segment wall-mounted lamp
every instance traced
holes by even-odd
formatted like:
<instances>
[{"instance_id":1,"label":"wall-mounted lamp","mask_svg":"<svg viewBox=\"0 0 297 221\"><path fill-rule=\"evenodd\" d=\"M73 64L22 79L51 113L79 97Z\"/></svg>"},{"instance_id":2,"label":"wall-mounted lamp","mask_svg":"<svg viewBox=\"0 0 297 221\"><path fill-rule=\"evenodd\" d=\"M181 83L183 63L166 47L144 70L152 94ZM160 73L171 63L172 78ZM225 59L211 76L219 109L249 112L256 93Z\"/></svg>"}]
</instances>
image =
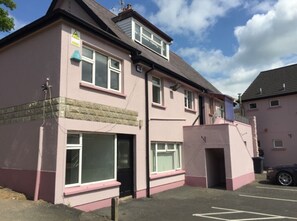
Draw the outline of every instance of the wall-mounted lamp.
<instances>
[{"instance_id":1,"label":"wall-mounted lamp","mask_svg":"<svg viewBox=\"0 0 297 221\"><path fill-rule=\"evenodd\" d=\"M137 64L136 65L136 71L140 73L142 73L143 69L143 67L141 65Z\"/></svg>"},{"instance_id":2,"label":"wall-mounted lamp","mask_svg":"<svg viewBox=\"0 0 297 221\"><path fill-rule=\"evenodd\" d=\"M72 61L81 62L82 59L79 51L77 50L75 50L71 57L71 59Z\"/></svg>"},{"instance_id":3,"label":"wall-mounted lamp","mask_svg":"<svg viewBox=\"0 0 297 221\"><path fill-rule=\"evenodd\" d=\"M173 84L175 85L170 86L170 88L172 91L176 91L182 86L178 83Z\"/></svg>"}]
</instances>

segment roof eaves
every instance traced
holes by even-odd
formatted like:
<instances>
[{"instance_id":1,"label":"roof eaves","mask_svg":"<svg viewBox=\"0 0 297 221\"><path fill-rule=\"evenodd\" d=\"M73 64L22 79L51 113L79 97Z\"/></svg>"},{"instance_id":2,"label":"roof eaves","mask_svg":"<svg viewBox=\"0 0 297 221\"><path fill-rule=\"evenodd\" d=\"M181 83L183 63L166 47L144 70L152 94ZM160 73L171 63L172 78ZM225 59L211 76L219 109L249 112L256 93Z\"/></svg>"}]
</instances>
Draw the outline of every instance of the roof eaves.
<instances>
[{"instance_id":1,"label":"roof eaves","mask_svg":"<svg viewBox=\"0 0 297 221\"><path fill-rule=\"evenodd\" d=\"M168 69L159 64L148 59L147 58L140 55L135 55L131 58L134 64L135 63L141 63L148 66L158 70L167 75L175 78L193 87L198 89L203 92L204 92L208 93L213 92L208 89L186 78Z\"/></svg>"},{"instance_id":2,"label":"roof eaves","mask_svg":"<svg viewBox=\"0 0 297 221\"><path fill-rule=\"evenodd\" d=\"M279 94L270 95L258 97L253 97L245 98L247 99L242 98L242 102L256 101L257 100L268 99L272 98L281 97L292 95L297 94L297 91L294 92Z\"/></svg>"},{"instance_id":3,"label":"roof eaves","mask_svg":"<svg viewBox=\"0 0 297 221\"><path fill-rule=\"evenodd\" d=\"M82 20L63 10L59 9L58 9L51 13L50 13L44 16L28 25L9 35L1 40L0 41L0 48L1 48L10 44L20 39L29 34L33 33L38 30L52 23L57 20L62 19L66 20L84 28L88 31L97 35L131 52L131 54L139 54L142 52L128 44L125 43L118 38L111 34L102 30L99 28L95 27L88 23Z\"/></svg>"}]
</instances>

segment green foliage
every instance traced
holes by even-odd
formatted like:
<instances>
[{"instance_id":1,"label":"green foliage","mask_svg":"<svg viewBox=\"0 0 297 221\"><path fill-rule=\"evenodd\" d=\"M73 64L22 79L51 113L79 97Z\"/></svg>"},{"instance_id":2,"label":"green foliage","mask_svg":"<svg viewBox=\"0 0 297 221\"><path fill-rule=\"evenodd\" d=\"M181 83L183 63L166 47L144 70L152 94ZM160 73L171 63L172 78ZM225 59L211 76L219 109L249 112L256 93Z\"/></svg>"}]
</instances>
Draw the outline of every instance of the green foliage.
<instances>
[{"instance_id":1,"label":"green foliage","mask_svg":"<svg viewBox=\"0 0 297 221\"><path fill-rule=\"evenodd\" d=\"M16 5L13 0L0 0L0 32L7 32L13 29L14 27L14 19L11 17L9 15L8 9L12 10L16 8Z\"/></svg>"}]
</instances>

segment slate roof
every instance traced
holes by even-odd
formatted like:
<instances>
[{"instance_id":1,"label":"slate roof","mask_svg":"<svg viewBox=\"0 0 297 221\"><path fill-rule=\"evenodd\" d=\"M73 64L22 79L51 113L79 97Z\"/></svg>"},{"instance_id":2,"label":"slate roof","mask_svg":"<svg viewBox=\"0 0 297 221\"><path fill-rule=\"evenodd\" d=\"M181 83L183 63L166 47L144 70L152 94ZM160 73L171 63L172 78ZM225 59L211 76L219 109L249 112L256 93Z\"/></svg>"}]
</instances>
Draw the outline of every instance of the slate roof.
<instances>
[{"instance_id":1,"label":"slate roof","mask_svg":"<svg viewBox=\"0 0 297 221\"><path fill-rule=\"evenodd\" d=\"M297 93L297 64L287 66L275 69L264 71L260 73L257 77L242 95L242 101L248 101L269 98L279 96L283 96Z\"/></svg>"},{"instance_id":2,"label":"slate roof","mask_svg":"<svg viewBox=\"0 0 297 221\"><path fill-rule=\"evenodd\" d=\"M199 85L204 88L212 92L217 93L222 93L195 70L180 57L176 54L170 50L170 58L169 62L164 58L149 50L135 42L120 29L113 20L117 16L99 4L94 0L81 0L110 28L122 41L136 48L142 52L141 55L142 57L146 58L156 64L158 64L174 74L192 82Z\"/></svg>"},{"instance_id":3,"label":"slate roof","mask_svg":"<svg viewBox=\"0 0 297 221\"><path fill-rule=\"evenodd\" d=\"M132 56L132 60L134 59L150 66L154 66L156 70L158 70L181 81L205 92L221 94L222 93L199 73L180 57L170 50L170 59L169 61L135 42L127 35L119 27L113 20L117 16L110 11L99 4L94 0L72 0L79 4L93 20L88 19L78 18L71 10L71 8L61 8L63 0L53 0L45 16L7 36L0 40L0 48L4 47L26 36L59 19L65 19L77 25L81 25L87 30L126 49L131 51ZM133 55L137 54L134 58Z\"/></svg>"}]
</instances>

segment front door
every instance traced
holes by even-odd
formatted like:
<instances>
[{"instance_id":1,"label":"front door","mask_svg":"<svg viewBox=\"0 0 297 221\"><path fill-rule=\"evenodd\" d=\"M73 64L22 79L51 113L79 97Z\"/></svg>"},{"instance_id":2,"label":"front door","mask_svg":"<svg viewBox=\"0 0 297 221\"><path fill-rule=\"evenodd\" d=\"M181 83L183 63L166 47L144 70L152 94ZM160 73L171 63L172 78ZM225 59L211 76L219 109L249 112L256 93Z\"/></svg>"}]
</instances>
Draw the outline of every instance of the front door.
<instances>
[{"instance_id":1,"label":"front door","mask_svg":"<svg viewBox=\"0 0 297 221\"><path fill-rule=\"evenodd\" d=\"M129 195L133 195L134 186L134 182L133 159L133 136L127 135L118 135L117 138L117 181L121 182L120 191L120 197L129 196Z\"/></svg>"}]
</instances>

